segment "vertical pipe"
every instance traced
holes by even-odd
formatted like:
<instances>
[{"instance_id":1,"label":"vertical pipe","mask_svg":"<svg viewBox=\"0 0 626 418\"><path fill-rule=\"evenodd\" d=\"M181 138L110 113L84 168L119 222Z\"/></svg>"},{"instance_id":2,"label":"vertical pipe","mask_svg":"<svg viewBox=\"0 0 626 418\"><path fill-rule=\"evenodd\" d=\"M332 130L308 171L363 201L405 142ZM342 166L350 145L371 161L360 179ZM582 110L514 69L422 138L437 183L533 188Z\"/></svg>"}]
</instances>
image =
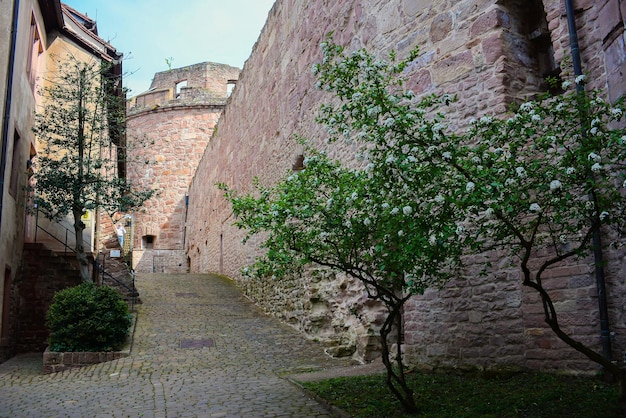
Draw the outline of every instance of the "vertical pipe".
<instances>
[{"instance_id":1,"label":"vertical pipe","mask_svg":"<svg viewBox=\"0 0 626 418\"><path fill-rule=\"evenodd\" d=\"M606 292L601 235L599 228L594 232L593 239L596 284L598 296L599 311L601 334L600 334L603 356L610 361L612 360L609 323ZM575 76L583 75L574 11L572 0L565 0L565 4L569 33L570 45ZM584 88L583 83L577 83L577 90L578 94L584 94Z\"/></svg>"},{"instance_id":2,"label":"vertical pipe","mask_svg":"<svg viewBox=\"0 0 626 418\"><path fill-rule=\"evenodd\" d=\"M4 111L1 136L0 181L0 237L2 229L2 218L4 198L5 174L7 163L7 156L9 137L9 124L11 111L12 93L13 80L16 49L18 27L19 9L19 0L14 0L13 5L12 21L11 28L9 54L7 66L7 72L5 96Z\"/></svg>"}]
</instances>

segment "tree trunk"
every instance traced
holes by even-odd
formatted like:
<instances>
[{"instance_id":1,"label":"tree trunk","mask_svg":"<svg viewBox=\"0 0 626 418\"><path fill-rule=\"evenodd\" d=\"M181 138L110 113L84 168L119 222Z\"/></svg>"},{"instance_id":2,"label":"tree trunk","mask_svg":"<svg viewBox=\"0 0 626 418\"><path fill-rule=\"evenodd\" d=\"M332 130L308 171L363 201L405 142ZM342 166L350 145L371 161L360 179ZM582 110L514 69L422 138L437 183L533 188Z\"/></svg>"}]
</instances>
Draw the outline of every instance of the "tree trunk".
<instances>
[{"instance_id":1,"label":"tree trunk","mask_svg":"<svg viewBox=\"0 0 626 418\"><path fill-rule=\"evenodd\" d=\"M413 392L408 386L405 379L404 368L402 361L400 344L401 324L400 310L407 299L400 299L393 302L384 301L388 311L388 315L380 331L382 350L381 357L387 371L386 382L389 388L400 402L407 413L413 413L417 412L417 407L414 398ZM398 348L396 353L395 366L395 370L390 358L389 341L389 337L392 331L396 331Z\"/></svg>"},{"instance_id":2,"label":"tree trunk","mask_svg":"<svg viewBox=\"0 0 626 418\"><path fill-rule=\"evenodd\" d=\"M73 210L75 237L75 249L80 275L82 281L92 283L93 281L89 273L89 261L84 247L83 234L86 225L82 221L82 212Z\"/></svg>"}]
</instances>

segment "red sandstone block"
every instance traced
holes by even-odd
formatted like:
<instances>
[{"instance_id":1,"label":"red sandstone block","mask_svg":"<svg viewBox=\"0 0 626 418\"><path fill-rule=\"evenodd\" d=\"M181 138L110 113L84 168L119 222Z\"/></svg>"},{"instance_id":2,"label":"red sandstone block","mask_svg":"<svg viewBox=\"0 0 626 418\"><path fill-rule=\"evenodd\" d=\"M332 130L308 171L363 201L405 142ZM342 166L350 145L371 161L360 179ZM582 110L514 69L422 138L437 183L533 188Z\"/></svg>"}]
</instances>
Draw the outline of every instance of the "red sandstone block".
<instances>
[{"instance_id":1,"label":"red sandstone block","mask_svg":"<svg viewBox=\"0 0 626 418\"><path fill-rule=\"evenodd\" d=\"M501 9L493 8L486 13L478 17L471 27L470 32L470 37L473 39L478 37L496 28L501 27L507 28L510 27L510 17Z\"/></svg>"},{"instance_id":2,"label":"red sandstone block","mask_svg":"<svg viewBox=\"0 0 626 418\"><path fill-rule=\"evenodd\" d=\"M601 39L603 39L611 33L614 29L620 25L624 25L620 18L620 5L618 0L608 0L602 8L599 13L597 23L600 34Z\"/></svg>"}]
</instances>

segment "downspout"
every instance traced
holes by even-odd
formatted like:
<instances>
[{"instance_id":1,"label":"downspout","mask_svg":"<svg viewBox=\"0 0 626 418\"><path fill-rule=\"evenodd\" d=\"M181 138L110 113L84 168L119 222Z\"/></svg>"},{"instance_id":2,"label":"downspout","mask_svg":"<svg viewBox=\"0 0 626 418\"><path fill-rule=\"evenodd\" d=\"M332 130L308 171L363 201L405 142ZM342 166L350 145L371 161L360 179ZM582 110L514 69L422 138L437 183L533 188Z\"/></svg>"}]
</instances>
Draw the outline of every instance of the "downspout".
<instances>
[{"instance_id":1,"label":"downspout","mask_svg":"<svg viewBox=\"0 0 626 418\"><path fill-rule=\"evenodd\" d=\"M7 155L9 139L9 125L11 112L12 94L13 79L17 37L19 9L19 0L14 0L13 5L12 21L10 39L9 56L7 66L7 72L4 111L1 138L0 183L0 236L2 229L2 218L4 198L5 174L7 163Z\"/></svg>"},{"instance_id":2,"label":"downspout","mask_svg":"<svg viewBox=\"0 0 626 418\"><path fill-rule=\"evenodd\" d=\"M599 228L594 232L593 239L593 243L595 270L596 284L598 296L600 324L601 332L600 336L603 354L607 360L612 361L609 321L605 281L601 234ZM575 77L583 74L582 69L574 11L572 0L565 0L565 5L569 32L570 44ZM583 83L576 83L577 93L581 95L585 93Z\"/></svg>"}]
</instances>

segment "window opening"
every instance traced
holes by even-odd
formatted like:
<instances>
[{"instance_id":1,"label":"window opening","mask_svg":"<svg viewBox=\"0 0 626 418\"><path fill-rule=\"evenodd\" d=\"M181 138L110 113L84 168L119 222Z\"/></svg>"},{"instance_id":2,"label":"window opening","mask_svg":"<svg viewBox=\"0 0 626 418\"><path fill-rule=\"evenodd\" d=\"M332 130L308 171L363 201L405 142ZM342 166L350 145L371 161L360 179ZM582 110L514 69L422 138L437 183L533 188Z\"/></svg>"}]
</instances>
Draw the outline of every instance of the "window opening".
<instances>
[{"instance_id":1,"label":"window opening","mask_svg":"<svg viewBox=\"0 0 626 418\"><path fill-rule=\"evenodd\" d=\"M156 237L153 235L144 235L142 238L142 248L145 249L153 249Z\"/></svg>"},{"instance_id":2,"label":"window opening","mask_svg":"<svg viewBox=\"0 0 626 418\"><path fill-rule=\"evenodd\" d=\"M17 194L20 169L19 159L20 161L20 138L19 134L16 129L14 132L13 143L12 157L11 164L11 174L10 181L9 192L12 197L16 198Z\"/></svg>"},{"instance_id":3,"label":"window opening","mask_svg":"<svg viewBox=\"0 0 626 418\"><path fill-rule=\"evenodd\" d=\"M304 169L304 155L301 154L297 156L295 161L293 165L292 166L292 171L296 172Z\"/></svg>"},{"instance_id":4,"label":"window opening","mask_svg":"<svg viewBox=\"0 0 626 418\"><path fill-rule=\"evenodd\" d=\"M34 15L31 15L30 32L30 49L29 53L27 57L27 65L26 69L30 84L34 92L34 90L37 72L37 68L39 55L43 54L43 45L41 41L40 35L37 23Z\"/></svg>"},{"instance_id":5,"label":"window opening","mask_svg":"<svg viewBox=\"0 0 626 418\"><path fill-rule=\"evenodd\" d=\"M181 91L182 89L187 87L188 85L188 80L183 80L178 82L177 81L175 88L175 97L178 98L180 97Z\"/></svg>"},{"instance_id":6,"label":"window opening","mask_svg":"<svg viewBox=\"0 0 626 418\"><path fill-rule=\"evenodd\" d=\"M227 97L230 97L236 85L237 81L238 80L232 80L232 79L227 81Z\"/></svg>"}]
</instances>

